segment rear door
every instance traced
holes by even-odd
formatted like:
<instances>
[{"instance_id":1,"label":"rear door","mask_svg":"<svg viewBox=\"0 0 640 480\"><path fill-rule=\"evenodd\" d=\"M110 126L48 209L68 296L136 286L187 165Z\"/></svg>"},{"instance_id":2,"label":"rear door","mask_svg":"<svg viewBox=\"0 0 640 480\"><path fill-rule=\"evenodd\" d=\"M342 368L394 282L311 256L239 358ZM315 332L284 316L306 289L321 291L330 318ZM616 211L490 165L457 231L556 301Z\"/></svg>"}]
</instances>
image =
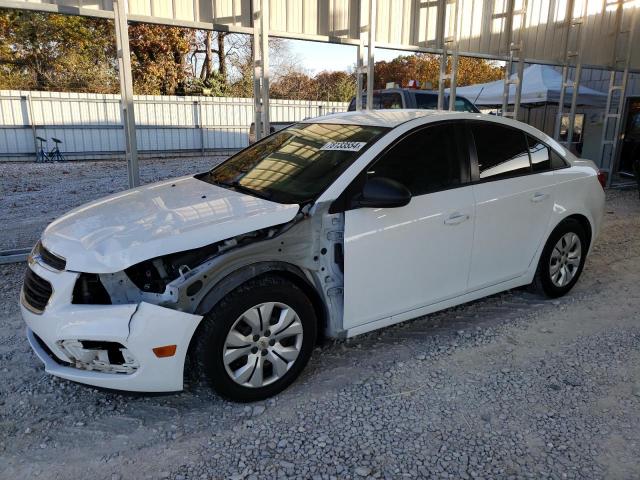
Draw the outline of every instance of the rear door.
<instances>
[{"instance_id":1,"label":"rear door","mask_svg":"<svg viewBox=\"0 0 640 480\"><path fill-rule=\"evenodd\" d=\"M417 129L401 139L368 168L356 182L364 183L366 178L387 177L402 183L413 193L409 205L398 208L361 208L345 211L344 327L350 328L405 312L462 294L466 290L472 244L474 199L469 179L466 141L459 127L451 122Z\"/></svg>"},{"instance_id":2,"label":"rear door","mask_svg":"<svg viewBox=\"0 0 640 480\"><path fill-rule=\"evenodd\" d=\"M549 163L548 148L526 136L521 130L491 122L468 122L476 157L472 171L475 182L473 189L476 203L475 234L469 280L469 290L475 290L522 276L528 269L548 227L553 207L553 172L547 167ZM534 162L532 167L530 155Z\"/></svg>"}]
</instances>

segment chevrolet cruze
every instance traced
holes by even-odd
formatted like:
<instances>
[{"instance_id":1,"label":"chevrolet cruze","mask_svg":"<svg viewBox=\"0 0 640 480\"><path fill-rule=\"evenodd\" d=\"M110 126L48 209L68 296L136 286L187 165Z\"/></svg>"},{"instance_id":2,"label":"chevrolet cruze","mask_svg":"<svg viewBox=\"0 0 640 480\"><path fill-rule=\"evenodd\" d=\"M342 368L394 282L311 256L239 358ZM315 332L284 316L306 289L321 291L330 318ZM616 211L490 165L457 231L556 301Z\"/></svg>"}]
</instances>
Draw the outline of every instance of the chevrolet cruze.
<instances>
[{"instance_id":1,"label":"chevrolet cruze","mask_svg":"<svg viewBox=\"0 0 640 480\"><path fill-rule=\"evenodd\" d=\"M206 376L218 394L237 401L259 400L283 390L301 373L319 337L346 338L516 287L531 284L549 297L564 295L576 284L602 221L604 200L603 180L592 162L578 159L541 131L512 120L482 114L416 110L339 113L302 122L267 137L206 172L131 189L79 207L50 224L32 252L20 297L29 342L49 373L85 384L134 391L174 391L182 389L186 369Z\"/></svg>"}]
</instances>

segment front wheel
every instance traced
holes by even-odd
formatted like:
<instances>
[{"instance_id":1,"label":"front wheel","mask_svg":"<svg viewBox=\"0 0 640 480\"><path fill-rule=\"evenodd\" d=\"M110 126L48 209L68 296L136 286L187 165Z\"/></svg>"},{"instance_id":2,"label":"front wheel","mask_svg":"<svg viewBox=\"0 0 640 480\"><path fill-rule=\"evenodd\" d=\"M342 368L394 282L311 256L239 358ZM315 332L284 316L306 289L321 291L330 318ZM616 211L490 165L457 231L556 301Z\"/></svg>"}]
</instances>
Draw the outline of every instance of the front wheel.
<instances>
[{"instance_id":1,"label":"front wheel","mask_svg":"<svg viewBox=\"0 0 640 480\"><path fill-rule=\"evenodd\" d=\"M309 299L295 284L277 276L265 276L247 282L230 293L205 316L203 326L197 334L195 352L197 364L207 377L212 386L220 395L235 401L246 402L260 400L279 393L294 381L309 360L315 344L317 325L314 309Z\"/></svg>"},{"instance_id":2,"label":"front wheel","mask_svg":"<svg viewBox=\"0 0 640 480\"><path fill-rule=\"evenodd\" d=\"M539 263L534 284L548 296L553 298L562 296L569 292L578 280L583 269L588 247L586 234L581 224L572 218L561 223L551 234L543 250Z\"/></svg>"}]
</instances>

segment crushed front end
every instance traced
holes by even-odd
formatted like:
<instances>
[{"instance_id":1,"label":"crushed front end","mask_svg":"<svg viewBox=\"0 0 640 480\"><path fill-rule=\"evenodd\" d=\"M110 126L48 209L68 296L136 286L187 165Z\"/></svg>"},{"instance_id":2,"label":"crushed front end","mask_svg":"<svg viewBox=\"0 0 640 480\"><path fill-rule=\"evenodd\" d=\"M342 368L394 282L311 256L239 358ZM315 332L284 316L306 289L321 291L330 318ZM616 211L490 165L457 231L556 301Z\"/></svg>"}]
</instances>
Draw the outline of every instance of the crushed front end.
<instances>
[{"instance_id":1,"label":"crushed front end","mask_svg":"<svg viewBox=\"0 0 640 480\"><path fill-rule=\"evenodd\" d=\"M21 311L27 326L27 335L29 342L48 373L71 380L95 386L133 391L176 391L183 389L183 372L185 359L191 337L202 317L142 301L125 303L113 302L97 276L65 271L64 262L38 244L30 257L21 294Z\"/></svg>"}]
</instances>

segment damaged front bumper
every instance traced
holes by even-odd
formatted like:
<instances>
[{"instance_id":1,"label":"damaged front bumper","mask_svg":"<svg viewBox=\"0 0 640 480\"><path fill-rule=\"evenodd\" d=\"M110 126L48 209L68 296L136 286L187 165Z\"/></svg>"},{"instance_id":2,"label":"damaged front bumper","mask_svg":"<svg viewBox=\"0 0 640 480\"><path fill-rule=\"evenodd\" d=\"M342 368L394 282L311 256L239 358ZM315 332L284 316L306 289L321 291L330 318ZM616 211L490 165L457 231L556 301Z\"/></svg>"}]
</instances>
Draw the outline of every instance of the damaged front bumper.
<instances>
[{"instance_id":1,"label":"damaged front bumper","mask_svg":"<svg viewBox=\"0 0 640 480\"><path fill-rule=\"evenodd\" d=\"M178 391L182 389L185 358L191 338L202 317L146 303L113 305L77 305L71 303L71 295L77 274L70 272L53 272L36 263L29 267L38 275L50 282L53 288L53 293L43 313L34 312L22 298L21 305L22 315L27 325L27 336L33 350L43 363L47 372L62 378L95 386L122 390L148 392ZM158 356L153 349L175 345L175 352L169 356Z\"/></svg>"}]
</instances>

